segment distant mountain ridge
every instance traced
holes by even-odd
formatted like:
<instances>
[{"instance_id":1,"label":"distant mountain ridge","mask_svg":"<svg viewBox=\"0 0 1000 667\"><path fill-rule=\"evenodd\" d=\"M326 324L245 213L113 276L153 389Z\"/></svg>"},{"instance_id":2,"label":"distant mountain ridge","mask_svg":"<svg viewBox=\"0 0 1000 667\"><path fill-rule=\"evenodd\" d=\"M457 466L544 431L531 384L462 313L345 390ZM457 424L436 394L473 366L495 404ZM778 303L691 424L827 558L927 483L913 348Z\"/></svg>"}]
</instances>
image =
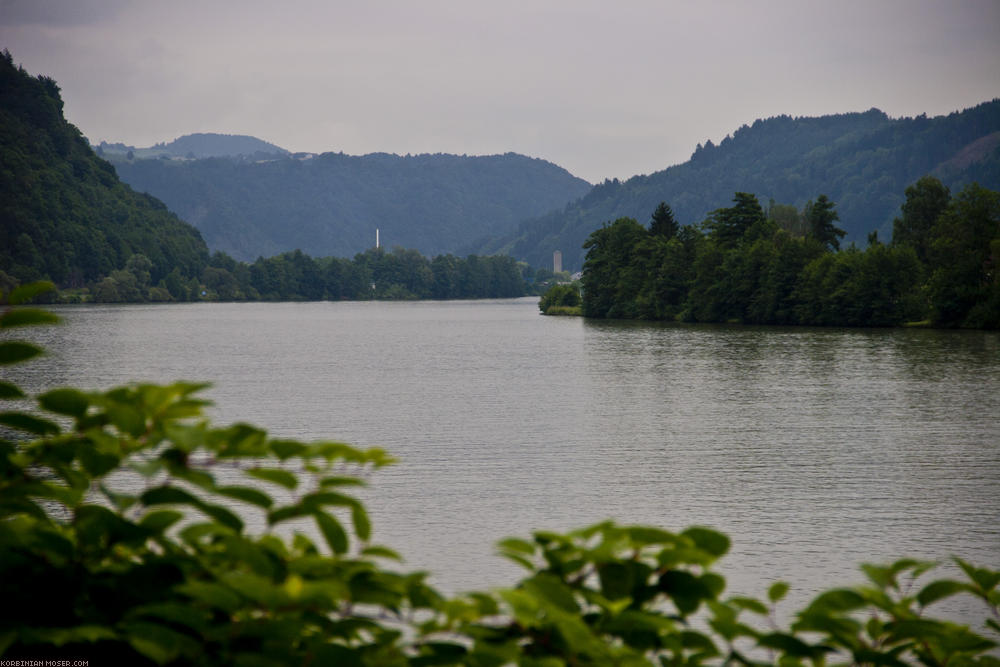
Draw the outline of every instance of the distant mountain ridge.
<instances>
[{"instance_id":1,"label":"distant mountain ridge","mask_svg":"<svg viewBox=\"0 0 1000 667\"><path fill-rule=\"evenodd\" d=\"M523 220L564 206L588 192L592 185L550 162L513 153L488 156L430 154L401 156L383 153L354 156L337 153L284 155L265 160L224 158L188 159L128 159L126 154L104 152L123 181L164 201L171 210L199 229L209 246L246 262L299 248L313 256L351 257L375 245L375 229L379 229L383 246L413 248L428 256L457 252L483 237L507 233Z\"/></svg>"},{"instance_id":2,"label":"distant mountain ridge","mask_svg":"<svg viewBox=\"0 0 1000 667\"><path fill-rule=\"evenodd\" d=\"M159 143L147 148L138 148L121 143L110 143L103 141L93 147L103 157L126 156L131 152L134 158L177 158L196 159L216 157L260 157L289 155L290 151L252 136L211 133L195 133L182 136L168 143Z\"/></svg>"},{"instance_id":3,"label":"distant mountain ridge","mask_svg":"<svg viewBox=\"0 0 1000 667\"><path fill-rule=\"evenodd\" d=\"M648 175L604 182L562 209L522 222L515 232L469 245L468 252L485 253L504 252L537 266L550 266L553 250L561 250L564 268L578 270L585 256L581 246L593 230L620 217L632 217L645 224L660 201L668 202L681 224L699 223L713 210L729 206L736 191L755 193L765 208L770 200L799 207L823 193L835 202L840 217L838 225L847 231L845 242L864 243L869 232L876 230L883 241L891 239L892 219L899 214L905 188L926 174L935 175L954 191L975 180L988 189L1000 189L1000 98L947 116L892 119L879 110L815 117L779 116L745 125L718 144L698 145L688 162Z\"/></svg>"}]
</instances>

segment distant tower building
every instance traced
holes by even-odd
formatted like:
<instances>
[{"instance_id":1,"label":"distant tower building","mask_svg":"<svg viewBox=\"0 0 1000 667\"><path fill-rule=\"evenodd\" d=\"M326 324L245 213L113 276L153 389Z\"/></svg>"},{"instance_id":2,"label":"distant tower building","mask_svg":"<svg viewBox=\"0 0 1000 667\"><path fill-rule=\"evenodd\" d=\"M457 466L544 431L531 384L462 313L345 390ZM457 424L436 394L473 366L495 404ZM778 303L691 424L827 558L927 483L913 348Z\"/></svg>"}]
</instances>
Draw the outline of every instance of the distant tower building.
<instances>
[{"instance_id":1,"label":"distant tower building","mask_svg":"<svg viewBox=\"0 0 1000 667\"><path fill-rule=\"evenodd\" d=\"M560 250L555 250L553 254L553 272L558 273L562 271L562 254Z\"/></svg>"}]
</instances>

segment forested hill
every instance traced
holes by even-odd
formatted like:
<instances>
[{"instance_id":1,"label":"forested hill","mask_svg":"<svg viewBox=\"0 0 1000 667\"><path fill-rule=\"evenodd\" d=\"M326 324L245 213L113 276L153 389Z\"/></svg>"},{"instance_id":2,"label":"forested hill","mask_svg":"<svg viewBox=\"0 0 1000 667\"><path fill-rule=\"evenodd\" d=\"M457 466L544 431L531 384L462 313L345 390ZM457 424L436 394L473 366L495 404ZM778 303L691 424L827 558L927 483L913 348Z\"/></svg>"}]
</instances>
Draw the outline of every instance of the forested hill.
<instances>
[{"instance_id":1,"label":"forested hill","mask_svg":"<svg viewBox=\"0 0 1000 667\"><path fill-rule=\"evenodd\" d=\"M699 223L712 211L729 205L733 192L753 192L766 207L769 201L801 207L823 193L836 203L846 241L864 245L868 234L876 229L883 240L891 237L893 218L898 215L905 188L924 175L933 174L954 191L973 181L993 190L1000 189L1000 99L946 116L892 119L879 110L810 118L775 117L745 125L718 144L699 145L688 162L648 175L637 176L625 181L606 181L563 209L522 223L515 233L469 247L471 251L483 253L502 251L540 267L550 264L553 250L562 250L564 267L575 271L583 265L583 241L602 224L626 216L645 221L661 200L668 203L682 224Z\"/></svg>"},{"instance_id":2,"label":"forested hill","mask_svg":"<svg viewBox=\"0 0 1000 667\"><path fill-rule=\"evenodd\" d=\"M78 129L63 119L63 103L56 82L45 76L34 77L13 63L12 55L4 50L0 56L0 272L23 282L47 277L65 286L79 286L124 268L132 255L143 255L153 264L146 268L153 283L174 269L186 276L199 275L208 260L207 248L197 230L177 218L162 203L147 195L137 193L117 179L113 166L96 156Z\"/></svg>"},{"instance_id":3,"label":"forested hill","mask_svg":"<svg viewBox=\"0 0 1000 667\"><path fill-rule=\"evenodd\" d=\"M384 246L413 248L429 256L455 252L485 236L511 232L520 221L564 206L590 190L590 184L549 162L512 153L490 156L368 154L360 157L328 152L320 155L298 155L264 161L216 158L199 160L113 159L121 180L164 201L175 213L198 228L211 248L245 261L299 248L317 256L349 257L374 246L377 228Z\"/></svg>"},{"instance_id":4,"label":"forested hill","mask_svg":"<svg viewBox=\"0 0 1000 667\"><path fill-rule=\"evenodd\" d=\"M252 136L211 133L195 133L180 137L168 143L159 143L147 148L138 148L120 143L108 143L104 141L94 147L98 154L107 157L117 156L126 157L131 153L133 158L185 158L189 159L215 157L254 157L264 159L287 155L290 151Z\"/></svg>"}]
</instances>

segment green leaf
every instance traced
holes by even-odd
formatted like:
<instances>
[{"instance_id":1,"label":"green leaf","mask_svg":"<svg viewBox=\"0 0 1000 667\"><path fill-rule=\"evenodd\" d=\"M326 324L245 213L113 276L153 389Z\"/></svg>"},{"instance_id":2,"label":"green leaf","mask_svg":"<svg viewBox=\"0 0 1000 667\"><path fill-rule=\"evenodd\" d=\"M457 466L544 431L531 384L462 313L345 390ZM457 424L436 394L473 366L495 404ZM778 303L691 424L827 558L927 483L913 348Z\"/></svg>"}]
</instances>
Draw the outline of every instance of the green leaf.
<instances>
[{"instance_id":1,"label":"green leaf","mask_svg":"<svg viewBox=\"0 0 1000 667\"><path fill-rule=\"evenodd\" d=\"M368 541L371 536L371 523L366 511L361 503L354 504L351 510L352 520L357 536L363 541Z\"/></svg>"},{"instance_id":2,"label":"green leaf","mask_svg":"<svg viewBox=\"0 0 1000 667\"><path fill-rule=\"evenodd\" d=\"M363 480L357 477L341 476L332 476L330 477L325 477L320 480L320 487L325 488L335 486L365 486L368 484Z\"/></svg>"},{"instance_id":3,"label":"green leaf","mask_svg":"<svg viewBox=\"0 0 1000 667\"><path fill-rule=\"evenodd\" d=\"M748 610L760 615L765 616L768 614L768 609L765 604L756 599L742 596L734 596L728 600L729 603L742 609Z\"/></svg>"},{"instance_id":4,"label":"green leaf","mask_svg":"<svg viewBox=\"0 0 1000 667\"><path fill-rule=\"evenodd\" d=\"M186 491L174 486L167 485L153 488L146 491L140 496L141 502L148 506L163 504L189 504L196 507L202 504L200 500Z\"/></svg>"},{"instance_id":5,"label":"green leaf","mask_svg":"<svg viewBox=\"0 0 1000 667\"><path fill-rule=\"evenodd\" d=\"M5 341L0 343L0 365L7 365L25 361L44 353L41 347L32 344L19 341Z\"/></svg>"},{"instance_id":6,"label":"green leaf","mask_svg":"<svg viewBox=\"0 0 1000 667\"><path fill-rule=\"evenodd\" d=\"M772 633L759 638L759 644L765 647L779 650L790 656L805 658L812 658L821 656L824 653L830 651L826 647L820 646L814 647L791 635L783 633Z\"/></svg>"},{"instance_id":7,"label":"green leaf","mask_svg":"<svg viewBox=\"0 0 1000 667\"><path fill-rule=\"evenodd\" d=\"M213 492L217 490L214 478L210 473L195 468L187 467L187 455L184 451L177 448L171 448L163 451L160 458L167 464L168 471L175 477L207 491Z\"/></svg>"},{"instance_id":8,"label":"green leaf","mask_svg":"<svg viewBox=\"0 0 1000 667\"><path fill-rule=\"evenodd\" d=\"M232 531L216 521L204 521L206 522L189 523L179 530L178 535L183 542L193 546L206 541L215 541L232 536Z\"/></svg>"},{"instance_id":9,"label":"green leaf","mask_svg":"<svg viewBox=\"0 0 1000 667\"><path fill-rule=\"evenodd\" d=\"M531 556L535 554L535 547L534 543L518 538L506 538L497 543L501 551L511 553L519 553Z\"/></svg>"},{"instance_id":10,"label":"green leaf","mask_svg":"<svg viewBox=\"0 0 1000 667\"><path fill-rule=\"evenodd\" d=\"M862 627L861 623L849 617L836 616L825 609L815 610L809 609L799 613L797 621L791 626L795 632L804 631L824 632L834 636L847 636L854 635L861 631Z\"/></svg>"},{"instance_id":11,"label":"green leaf","mask_svg":"<svg viewBox=\"0 0 1000 667\"><path fill-rule=\"evenodd\" d=\"M729 551L730 545L730 539L725 535L721 533L707 528L695 526L687 529L680 534L692 539L698 548L711 554L716 557L720 557Z\"/></svg>"},{"instance_id":12,"label":"green leaf","mask_svg":"<svg viewBox=\"0 0 1000 667\"><path fill-rule=\"evenodd\" d=\"M134 505L138 498L135 495L118 493L111 490L103 484L100 484L99 487L102 492L119 512L123 512L133 505Z\"/></svg>"},{"instance_id":13,"label":"green leaf","mask_svg":"<svg viewBox=\"0 0 1000 667\"><path fill-rule=\"evenodd\" d=\"M0 399L15 399L24 398L25 394L14 384L4 381L0 381Z\"/></svg>"},{"instance_id":14,"label":"green leaf","mask_svg":"<svg viewBox=\"0 0 1000 667\"><path fill-rule=\"evenodd\" d=\"M128 405L117 403L108 407L107 412L108 417L114 425L121 431L135 437L141 436L146 431L146 423L145 418L140 411L133 407Z\"/></svg>"},{"instance_id":15,"label":"green leaf","mask_svg":"<svg viewBox=\"0 0 1000 667\"><path fill-rule=\"evenodd\" d=\"M528 559L518 554L510 552L502 552L501 555L511 561L521 566L530 571L535 571L535 564Z\"/></svg>"},{"instance_id":16,"label":"green leaf","mask_svg":"<svg viewBox=\"0 0 1000 667\"><path fill-rule=\"evenodd\" d=\"M23 326L53 324L60 322L60 318L54 314L44 310L35 308L19 308L12 309L0 315L0 328L7 328L19 326Z\"/></svg>"},{"instance_id":17,"label":"green leaf","mask_svg":"<svg viewBox=\"0 0 1000 667\"><path fill-rule=\"evenodd\" d=\"M273 504L272 498L266 494L253 488L240 486L216 487L215 492L221 495L246 502L266 509L270 508Z\"/></svg>"},{"instance_id":18,"label":"green leaf","mask_svg":"<svg viewBox=\"0 0 1000 667\"><path fill-rule=\"evenodd\" d=\"M53 499L69 507L76 505L81 501L85 488L71 488L60 484L48 482L34 482L19 485L18 490L19 494L26 496L37 498L48 498Z\"/></svg>"},{"instance_id":19,"label":"green leaf","mask_svg":"<svg viewBox=\"0 0 1000 667\"><path fill-rule=\"evenodd\" d=\"M784 598L789 590L789 584L783 581L777 581L770 586L767 594L768 598L772 603L777 602Z\"/></svg>"},{"instance_id":20,"label":"green leaf","mask_svg":"<svg viewBox=\"0 0 1000 667\"><path fill-rule=\"evenodd\" d=\"M917 595L917 600L920 605L925 607L930 604L938 600L946 598L961 592L969 592L970 586L962 582L947 580L939 580L931 583L924 587Z\"/></svg>"},{"instance_id":21,"label":"green leaf","mask_svg":"<svg viewBox=\"0 0 1000 667\"><path fill-rule=\"evenodd\" d=\"M931 639L947 652L956 651L985 651L996 647L996 643L970 631L967 627L959 626L946 622L929 619L908 619L908 620L889 622L885 627L895 639L904 638L924 641Z\"/></svg>"},{"instance_id":22,"label":"green leaf","mask_svg":"<svg viewBox=\"0 0 1000 667\"><path fill-rule=\"evenodd\" d=\"M379 545L372 545L361 550L361 555L366 556L383 558L397 561L398 562L403 562L403 558L395 551L387 547Z\"/></svg>"},{"instance_id":23,"label":"green leaf","mask_svg":"<svg viewBox=\"0 0 1000 667\"><path fill-rule=\"evenodd\" d=\"M86 413L90 403L89 398L84 393L72 388L64 388L49 391L39 396L38 400L41 407L48 411L77 418L83 417Z\"/></svg>"},{"instance_id":24,"label":"green leaf","mask_svg":"<svg viewBox=\"0 0 1000 667\"><path fill-rule=\"evenodd\" d=\"M17 412L4 412L0 414L0 424L19 430L42 436L59 434L61 430L58 424L25 413Z\"/></svg>"},{"instance_id":25,"label":"green leaf","mask_svg":"<svg viewBox=\"0 0 1000 667\"><path fill-rule=\"evenodd\" d=\"M18 305L26 303L32 299L39 295L55 289L55 285L49 281L37 281L18 286L11 291L7 299L7 303L11 305Z\"/></svg>"},{"instance_id":26,"label":"green leaf","mask_svg":"<svg viewBox=\"0 0 1000 667\"><path fill-rule=\"evenodd\" d=\"M681 632L681 643L686 649L699 651L702 657L718 655L718 649L710 638L701 633L687 630Z\"/></svg>"},{"instance_id":27,"label":"green leaf","mask_svg":"<svg viewBox=\"0 0 1000 667\"><path fill-rule=\"evenodd\" d=\"M889 568L874 564L865 563L859 567L873 583L880 588L895 587L895 583L894 576Z\"/></svg>"},{"instance_id":28,"label":"green leaf","mask_svg":"<svg viewBox=\"0 0 1000 667\"><path fill-rule=\"evenodd\" d=\"M317 524L326 541L333 553L338 554L346 553L348 546L348 540L347 535L340 523L335 518L319 509L315 509L313 513Z\"/></svg>"},{"instance_id":29,"label":"green leaf","mask_svg":"<svg viewBox=\"0 0 1000 667\"><path fill-rule=\"evenodd\" d=\"M204 503L202 503L197 506L201 511L221 524L231 529L237 533L241 532L244 525L242 520L235 514L223 506Z\"/></svg>"},{"instance_id":30,"label":"green leaf","mask_svg":"<svg viewBox=\"0 0 1000 667\"><path fill-rule=\"evenodd\" d=\"M130 622L125 625L128 641L135 650L158 664L163 664L173 661L182 655L192 655L200 652L200 646L191 638L163 625L146 622Z\"/></svg>"},{"instance_id":31,"label":"green leaf","mask_svg":"<svg viewBox=\"0 0 1000 667\"><path fill-rule=\"evenodd\" d=\"M280 507L268 513L268 521L269 525L274 525L281 522L306 516L312 514L314 508L306 508L300 503L297 504Z\"/></svg>"},{"instance_id":32,"label":"green leaf","mask_svg":"<svg viewBox=\"0 0 1000 667\"><path fill-rule=\"evenodd\" d=\"M559 577L551 573L543 572L522 582L521 588L532 595L538 600L573 614L579 613L580 608L574 597L573 592Z\"/></svg>"},{"instance_id":33,"label":"green leaf","mask_svg":"<svg viewBox=\"0 0 1000 667\"><path fill-rule=\"evenodd\" d=\"M688 572L679 570L670 570L661 575L659 582L659 587L662 592L670 596L681 614L686 615L696 611L702 600L711 600L714 596L712 591L704 581Z\"/></svg>"},{"instance_id":34,"label":"green leaf","mask_svg":"<svg viewBox=\"0 0 1000 667\"><path fill-rule=\"evenodd\" d=\"M292 457L301 455L308 450L308 446L301 442L285 440L274 440L270 442L270 448L279 459L284 460Z\"/></svg>"},{"instance_id":35,"label":"green leaf","mask_svg":"<svg viewBox=\"0 0 1000 667\"><path fill-rule=\"evenodd\" d=\"M249 475L253 477L280 485L293 491L298 486L298 478L292 473L285 470L270 468L251 468L244 471Z\"/></svg>"},{"instance_id":36,"label":"green leaf","mask_svg":"<svg viewBox=\"0 0 1000 667\"><path fill-rule=\"evenodd\" d=\"M976 568L960 558L954 558L954 560L965 572L969 578L979 586L983 593L988 593L994 589L1000 582L1000 571L995 571L983 568Z\"/></svg>"},{"instance_id":37,"label":"green leaf","mask_svg":"<svg viewBox=\"0 0 1000 667\"><path fill-rule=\"evenodd\" d=\"M718 574L712 572L708 572L700 576L700 579L705 585L711 593L712 597L716 598L724 591L726 583L725 578Z\"/></svg>"},{"instance_id":38,"label":"green leaf","mask_svg":"<svg viewBox=\"0 0 1000 667\"><path fill-rule=\"evenodd\" d=\"M177 586L175 590L197 601L210 607L218 608L230 613L234 612L243 604L239 595L227 586L219 583L189 580L185 583Z\"/></svg>"},{"instance_id":39,"label":"green leaf","mask_svg":"<svg viewBox=\"0 0 1000 667\"><path fill-rule=\"evenodd\" d=\"M630 540L634 543L640 545L665 544L675 544L677 541L677 536L667 531L657 528L645 526L632 526L625 529Z\"/></svg>"},{"instance_id":40,"label":"green leaf","mask_svg":"<svg viewBox=\"0 0 1000 667\"><path fill-rule=\"evenodd\" d=\"M356 499L345 495L333 492L318 492L308 494L302 498L302 504L307 507L320 507L329 505L343 507L355 507L360 504Z\"/></svg>"},{"instance_id":41,"label":"green leaf","mask_svg":"<svg viewBox=\"0 0 1000 667\"><path fill-rule=\"evenodd\" d=\"M643 562L630 560L626 561L616 560L599 564L597 568L601 594L609 600L617 600L623 598L634 598L638 603L649 597L646 584L653 570L650 566Z\"/></svg>"},{"instance_id":42,"label":"green leaf","mask_svg":"<svg viewBox=\"0 0 1000 667\"><path fill-rule=\"evenodd\" d=\"M148 513L139 521L139 525L158 534L161 534L173 525L184 518L183 513L172 510L156 510Z\"/></svg>"},{"instance_id":43,"label":"green leaf","mask_svg":"<svg viewBox=\"0 0 1000 667\"><path fill-rule=\"evenodd\" d=\"M78 449L80 460L86 472L92 477L100 477L117 468L121 461L120 457L114 454L100 452L90 446L86 443Z\"/></svg>"},{"instance_id":44,"label":"green leaf","mask_svg":"<svg viewBox=\"0 0 1000 667\"><path fill-rule=\"evenodd\" d=\"M84 547L88 546L98 549L104 549L117 543L124 542L135 544L142 542L146 539L147 533L135 524L125 520L106 508L95 505L85 505L77 509L74 519L74 524L79 544Z\"/></svg>"},{"instance_id":45,"label":"green leaf","mask_svg":"<svg viewBox=\"0 0 1000 667\"><path fill-rule=\"evenodd\" d=\"M813 600L804 612L810 613L836 612L849 611L865 606L866 602L864 598L858 593L849 589L834 589L822 593Z\"/></svg>"}]
</instances>

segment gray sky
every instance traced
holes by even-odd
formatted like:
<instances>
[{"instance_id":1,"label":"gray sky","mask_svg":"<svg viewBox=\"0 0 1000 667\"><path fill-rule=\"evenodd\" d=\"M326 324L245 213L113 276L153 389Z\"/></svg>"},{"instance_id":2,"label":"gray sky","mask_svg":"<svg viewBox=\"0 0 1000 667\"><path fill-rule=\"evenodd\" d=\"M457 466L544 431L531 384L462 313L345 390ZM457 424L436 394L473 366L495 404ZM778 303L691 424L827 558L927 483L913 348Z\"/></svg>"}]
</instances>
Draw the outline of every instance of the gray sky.
<instances>
[{"instance_id":1,"label":"gray sky","mask_svg":"<svg viewBox=\"0 0 1000 667\"><path fill-rule=\"evenodd\" d=\"M92 141L120 141L142 147L194 132L247 133L294 151L492 154L513 151L549 160L590 181L654 172L687 159L698 142L718 141L744 124L775 115L809 116L879 108L894 117L945 114L1000 96L1000 0L780 0L772 2L727 1L453 0L249 0L226 2L219 0L0 0L0 44L31 73L53 76L62 88L67 118Z\"/></svg>"}]
</instances>

